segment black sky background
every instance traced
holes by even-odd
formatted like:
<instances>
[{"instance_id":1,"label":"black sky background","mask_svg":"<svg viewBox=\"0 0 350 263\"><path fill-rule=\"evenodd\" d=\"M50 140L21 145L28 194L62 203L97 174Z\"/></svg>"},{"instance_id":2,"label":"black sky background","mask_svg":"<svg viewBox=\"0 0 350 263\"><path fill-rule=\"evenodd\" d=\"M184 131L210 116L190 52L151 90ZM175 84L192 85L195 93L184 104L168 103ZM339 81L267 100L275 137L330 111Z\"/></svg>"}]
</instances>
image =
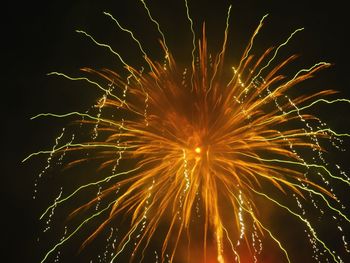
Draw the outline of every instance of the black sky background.
<instances>
[{"instance_id":1,"label":"black sky background","mask_svg":"<svg viewBox=\"0 0 350 263\"><path fill-rule=\"evenodd\" d=\"M142 66L141 54L126 34L120 33L111 20L102 14L103 10L110 12L126 26L135 31L148 49L152 58L163 60L157 41L158 35L152 23L148 21L141 4L136 0L127 1L47 1L43 3L35 2L7 2L2 4L1 30L2 56L1 106L2 126L2 154L1 211L2 223L1 234L3 243L2 262L37 262L42 255L35 240L40 230L37 216L49 202L45 200L33 200L34 181L44 164L42 157L22 165L21 160L32 152L50 147L61 129L61 122L56 120L46 120L30 121L30 117L42 112L63 112L84 110L94 103L97 97L96 91L76 83L70 83L61 79L45 76L49 71L58 71L77 75L80 67L87 66L98 68L105 67L120 70L120 63L105 49L95 46L87 39L76 33L74 29L83 29L112 46L126 56L131 65ZM232 12L230 26L229 54L231 58L237 57L247 43L249 37L264 14L270 13L255 45L256 49L262 51L268 47L282 42L296 28L305 27L305 30L293 39L286 49L287 54L297 53L301 55L300 64L308 67L321 59L335 64L332 68L321 72L312 82L317 90L330 88L341 91L340 97L350 97L349 64L349 16L345 1L238 1L234 0L200 1L188 0L197 33L205 19L208 31L209 44L215 54L221 44L228 5L232 3ZM148 4L150 9L161 25L166 35L170 49L174 51L175 56L183 64L190 57L191 45L191 36L182 1L169 0L163 1L158 0ZM340 132L350 132L350 107L336 107L334 111L328 111L324 115L331 127ZM344 170L350 171L347 160L350 155L346 152L339 157L344 164ZM348 189L343 191L344 198L348 199Z\"/></svg>"}]
</instances>

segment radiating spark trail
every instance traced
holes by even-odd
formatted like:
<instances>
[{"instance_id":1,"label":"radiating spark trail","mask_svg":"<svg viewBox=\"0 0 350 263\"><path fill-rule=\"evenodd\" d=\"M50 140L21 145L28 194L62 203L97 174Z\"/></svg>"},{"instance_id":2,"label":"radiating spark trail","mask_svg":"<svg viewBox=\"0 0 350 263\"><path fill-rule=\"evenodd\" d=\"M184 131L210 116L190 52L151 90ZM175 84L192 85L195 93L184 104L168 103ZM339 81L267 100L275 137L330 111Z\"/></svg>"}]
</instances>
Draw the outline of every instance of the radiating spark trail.
<instances>
[{"instance_id":1,"label":"radiating spark trail","mask_svg":"<svg viewBox=\"0 0 350 263\"><path fill-rule=\"evenodd\" d=\"M231 192L231 193L235 200L243 210L249 214L250 214L251 218L263 229L267 232L270 236L278 245L285 255L287 260L288 260L288 263L291 263L289 256L289 255L286 249L281 243L273 234L270 229L263 225L251 210L242 205L238 197L236 196Z\"/></svg>"},{"instance_id":2,"label":"radiating spark trail","mask_svg":"<svg viewBox=\"0 0 350 263\"><path fill-rule=\"evenodd\" d=\"M100 118L95 117L86 113L74 112L70 112L65 114L45 113L42 113L37 115L33 117L31 117L31 120L33 120L40 117L50 116L52 117L63 118L76 115L83 117L86 117L92 120L103 122L110 125L115 126L123 130L127 131L138 132L137 130L129 129L124 126L113 120L111 120Z\"/></svg>"},{"instance_id":3,"label":"radiating spark trail","mask_svg":"<svg viewBox=\"0 0 350 263\"><path fill-rule=\"evenodd\" d=\"M242 64L248 57L253 46L253 45L255 38L259 32L262 26L263 26L263 22L266 18L268 15L269 14L265 14L260 21L258 26L253 34L253 35L250 40L249 44L246 50L245 52L244 50L244 55L240 62L239 66L238 67L238 71L241 68ZM277 49L275 53L277 53L278 50ZM260 72L261 73L260 71L258 74L258 76ZM254 77L253 80L251 81L254 81ZM289 41L288 39L287 41Z\"/></svg>"},{"instance_id":4,"label":"radiating spark trail","mask_svg":"<svg viewBox=\"0 0 350 263\"><path fill-rule=\"evenodd\" d=\"M304 30L304 28L300 28L298 29L297 29L287 38L285 42L284 42L277 47L272 57L268 62L267 64L263 66L255 76L256 77L253 77L250 83L252 83L260 76L263 71L264 70L269 67L271 63L276 57L279 51L282 47L286 46L296 33L300 32L300 31Z\"/></svg>"},{"instance_id":5,"label":"radiating spark trail","mask_svg":"<svg viewBox=\"0 0 350 263\"><path fill-rule=\"evenodd\" d=\"M309 229L314 238L325 248L327 252L331 255L335 262L339 263L341 261L338 261L335 255L330 249L317 235L317 234L314 229L311 225L309 221L301 216L301 215L295 212L294 212L288 207L280 203L274 199L265 194L250 188L253 192L259 195L263 196L280 207L288 211L289 213L298 218L303 222L305 223L305 224Z\"/></svg>"},{"instance_id":6,"label":"radiating spark trail","mask_svg":"<svg viewBox=\"0 0 350 263\"><path fill-rule=\"evenodd\" d=\"M256 159L265 162L275 162L280 163L291 164L301 166L308 168L312 167L315 168L319 168L326 172L331 178L339 180L349 185L350 187L350 181L341 177L333 175L325 166L316 164L307 164L309 163L291 161L278 159L266 159L250 155L239 153L240 154Z\"/></svg>"},{"instance_id":7,"label":"radiating spark trail","mask_svg":"<svg viewBox=\"0 0 350 263\"><path fill-rule=\"evenodd\" d=\"M218 59L215 65L210 83L209 88L207 93L209 93L212 88L213 82L215 77L217 73L218 67L223 59L226 48L227 40L228 36L229 22L231 11L232 6L230 4L227 14L226 21L226 25L224 33L224 39L221 52L218 55Z\"/></svg>"},{"instance_id":8,"label":"radiating spark trail","mask_svg":"<svg viewBox=\"0 0 350 263\"><path fill-rule=\"evenodd\" d=\"M89 38L97 45L101 47L107 48L110 52L118 57L118 58L127 69L129 70L130 66L126 63L122 57L118 52L114 51L110 45L98 42L95 38L86 32L82 30L76 30L76 32L84 35Z\"/></svg>"},{"instance_id":9,"label":"radiating spark trail","mask_svg":"<svg viewBox=\"0 0 350 263\"><path fill-rule=\"evenodd\" d=\"M103 183L108 182L112 179L116 178L122 175L126 175L134 172L140 169L142 167L136 167L138 168L128 170L128 171L118 173L107 177L101 180L89 183L81 186L67 196L63 198L61 198L55 201L55 203L50 206L44 211L40 217L41 220L52 208L53 208L61 203L62 203L68 200L74 196L79 192L82 190L91 186L95 186L100 184Z\"/></svg>"},{"instance_id":10,"label":"radiating spark trail","mask_svg":"<svg viewBox=\"0 0 350 263\"><path fill-rule=\"evenodd\" d=\"M196 39L196 35L193 26L193 21L190 15L190 11L189 9L188 2L189 1L185 0L186 13L188 21L190 22L190 28L192 35L192 49L191 53L192 57L192 61L191 66L192 64L191 82L191 87L192 91L194 87L193 85L193 81L195 69L195 57L196 45L195 43Z\"/></svg>"},{"instance_id":11,"label":"radiating spark trail","mask_svg":"<svg viewBox=\"0 0 350 263\"><path fill-rule=\"evenodd\" d=\"M118 146L111 144L77 144L69 143L52 150L44 150L33 153L28 156L24 159L21 161L24 162L33 157L34 156L41 154L56 154L54 153L59 152L63 151L68 148L70 149L75 148L104 148L109 149L107 148L120 149L128 149L137 147L135 146Z\"/></svg>"},{"instance_id":12,"label":"radiating spark trail","mask_svg":"<svg viewBox=\"0 0 350 263\"><path fill-rule=\"evenodd\" d=\"M92 81L89 79L85 77L71 77L63 73L57 72L51 72L46 75L53 75L62 76L70 80L75 81L85 81L96 86L107 94L116 99L123 104L124 104L129 108L127 103L115 95L110 92L110 90L103 88L99 83Z\"/></svg>"},{"instance_id":13,"label":"radiating spark trail","mask_svg":"<svg viewBox=\"0 0 350 263\"><path fill-rule=\"evenodd\" d=\"M129 66L131 65L127 64L120 54L121 53L117 53L119 52L114 51L110 45L98 42L95 38L86 32L82 30L76 30L76 32L84 35L89 38L97 45L101 47L107 48L110 52L116 56L117 56L120 61L125 67L130 74L138 81L138 77L136 76L134 70Z\"/></svg>"},{"instance_id":14,"label":"radiating spark trail","mask_svg":"<svg viewBox=\"0 0 350 263\"><path fill-rule=\"evenodd\" d=\"M153 23L156 24L158 32L159 32L162 37L162 42L164 45L164 46L166 53L165 58L168 59L169 59L169 50L167 46L165 36L160 27L160 24L155 20L151 14L150 10L146 4L144 0L140 0L144 7L147 12L148 16Z\"/></svg>"},{"instance_id":15,"label":"radiating spark trail","mask_svg":"<svg viewBox=\"0 0 350 263\"><path fill-rule=\"evenodd\" d=\"M328 104L338 103L339 102L343 102L350 103L350 100L348 99L336 99L332 100L320 99L316 99L318 100L314 101L307 105L290 111L285 113L284 115L286 115L291 114L295 112L304 110L313 106L321 102Z\"/></svg>"},{"instance_id":16,"label":"radiating spark trail","mask_svg":"<svg viewBox=\"0 0 350 263\"><path fill-rule=\"evenodd\" d=\"M242 64L248 57L254 42L255 38L259 32L259 31L263 24L263 22L268 15L269 14L265 14L260 21L258 26L252 36L246 49L243 54L243 56L239 63L237 71L241 68ZM229 87L233 82L236 76L236 73L235 73L230 81L228 82L227 87ZM252 81L253 83L253 80Z\"/></svg>"},{"instance_id":17,"label":"radiating spark trail","mask_svg":"<svg viewBox=\"0 0 350 263\"><path fill-rule=\"evenodd\" d=\"M318 135L316 134L324 135L328 133L329 133L338 137L350 137L350 134L344 133L338 133L334 131L329 128L325 128L327 129L322 129L311 132L296 133L288 135L284 135L280 136L272 137L261 139L256 139L252 138L252 141L270 141L283 139L297 137L304 136L308 137L312 135Z\"/></svg>"},{"instance_id":18,"label":"radiating spark trail","mask_svg":"<svg viewBox=\"0 0 350 263\"><path fill-rule=\"evenodd\" d=\"M49 255L53 253L58 247L62 245L78 232L83 226L91 220L98 216L109 209L115 201L112 201L108 206L97 212L91 216L85 219L72 233L63 239L58 243L50 250L48 251L44 257L40 262L41 263L45 262Z\"/></svg>"},{"instance_id":19,"label":"radiating spark trail","mask_svg":"<svg viewBox=\"0 0 350 263\"><path fill-rule=\"evenodd\" d=\"M117 25L121 30L128 33L134 41L138 44L139 48L143 55L151 71L154 73L153 70L153 65L151 64L147 54L144 50L141 43L134 35L132 31L120 25L120 24L117 19L114 18L111 14L107 12L103 12L105 15L110 17Z\"/></svg>"}]
</instances>

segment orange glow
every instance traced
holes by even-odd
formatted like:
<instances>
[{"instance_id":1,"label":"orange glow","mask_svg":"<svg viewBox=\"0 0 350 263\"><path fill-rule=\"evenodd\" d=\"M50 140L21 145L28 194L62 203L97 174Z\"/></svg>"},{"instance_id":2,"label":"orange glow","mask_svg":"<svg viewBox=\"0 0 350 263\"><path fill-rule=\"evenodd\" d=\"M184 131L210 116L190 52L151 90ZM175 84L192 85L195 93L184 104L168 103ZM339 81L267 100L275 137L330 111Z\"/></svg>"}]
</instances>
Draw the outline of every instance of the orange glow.
<instances>
[{"instance_id":1,"label":"orange glow","mask_svg":"<svg viewBox=\"0 0 350 263\"><path fill-rule=\"evenodd\" d=\"M81 190L93 185L102 185L98 195L74 210L70 216L77 215L106 202L105 210L109 212L83 243L82 248L93 240L101 231L121 217L130 223L130 227L120 231L113 259L131 247L132 253L130 262L144 256L146 250L155 239L162 244L158 247L157 262L175 262L179 257L194 260L201 259L203 263L220 262L254 262L263 248L261 239L268 239L280 253L285 262L291 262L285 245L278 239L268 218L264 216L268 206L258 207L258 202L267 202L271 207L280 209L301 223L308 235L320 244L320 251L327 251L335 258L330 249L319 239L309 221L285 204L285 198L293 198L293 202L307 199L312 195L324 200L328 207L337 199L325 182L319 184L320 179L314 179L312 169L318 169L324 178L332 175L321 165L311 164L299 154L304 152L321 155L324 150L319 141L334 137L334 133L325 129L319 131L319 122L313 128L309 128L318 118L299 110L306 103L336 92L330 90L289 98L286 92L301 82L312 77L317 72L331 65L323 61L300 71L288 79L280 73L297 56L292 56L280 62L272 61L278 52L298 30L291 34L286 42L259 55L250 54L253 42L262 24L262 19L236 67L224 63L228 26L225 30L225 36L221 51L215 56L209 56L204 25L202 37L194 50L199 54L193 59L190 70L179 67L163 40L162 45L166 54L166 63L153 62L144 52L144 58L150 69L140 71L126 64L129 75L125 80L117 73L108 69L97 70L89 68L82 69L85 74L90 74L104 83L109 83L117 95L108 90L104 99L97 107L99 111L96 115L80 114L83 118L77 123L94 126L95 137L82 143L71 143L57 149L67 155L73 151L85 153L67 165L67 168L90 161L98 162L98 172L108 168L109 176L98 181L81 186L63 201L68 200ZM50 154L50 158L56 154L54 147ZM339 216L344 215L331 207ZM185 255L178 256L179 249ZM90 219L98 215L97 211Z\"/></svg>"}]
</instances>

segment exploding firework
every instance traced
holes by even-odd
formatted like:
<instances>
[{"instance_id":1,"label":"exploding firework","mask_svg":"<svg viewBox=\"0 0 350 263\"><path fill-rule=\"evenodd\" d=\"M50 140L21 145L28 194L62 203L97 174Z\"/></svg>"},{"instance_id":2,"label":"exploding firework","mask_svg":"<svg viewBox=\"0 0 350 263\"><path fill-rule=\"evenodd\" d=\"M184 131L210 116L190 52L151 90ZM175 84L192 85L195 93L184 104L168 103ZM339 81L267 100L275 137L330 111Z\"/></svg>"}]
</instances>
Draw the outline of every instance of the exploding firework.
<instances>
[{"instance_id":1,"label":"exploding firework","mask_svg":"<svg viewBox=\"0 0 350 263\"><path fill-rule=\"evenodd\" d=\"M286 223L295 222L305 244L309 246L311 257L317 262L344 262L341 255L350 252L343 227L350 222L344 206L333 189L334 184L350 185L350 180L340 167L328 165L326 151L330 146L338 148L346 134L339 134L308 111L320 104L350 103L346 98L326 99L337 92L326 90L311 94L295 96L287 94L299 83L314 76L317 72L330 66L327 62L319 62L299 70L289 78L282 75L285 68L297 57L293 55L280 62L276 62L277 53L302 29L295 30L280 44L256 56L252 55L253 43L266 17L261 19L237 65L233 67L224 61L229 29L230 7L228 11L222 47L215 57L208 53L205 25L198 44L187 1L183 1L193 38L191 63L188 68L181 68L169 49L163 32L145 2L141 0L144 10L160 34L164 61L160 63L151 59L134 33L122 25L108 12L103 13L136 43L143 56L146 68L139 70L128 64L120 53L82 29L76 31L99 47L108 49L126 69L128 75L122 76L113 70L82 68L84 76L74 77L58 72L48 73L74 81L82 81L99 89L104 93L95 106L85 112L70 112L62 114L44 113L34 117L76 118L72 125L64 129L51 150L33 153L25 159L41 154L48 154L47 165L40 174L40 178L56 164L62 165L64 172L94 169L96 174L69 191L61 191L59 195L40 217L47 222L45 232L51 228L51 223L61 206L71 206L82 203L71 211L62 238L48 249L41 262L52 259L59 260L61 248L78 236L83 236L81 251L85 250L103 234L107 234L107 245L98 262L144 261L165 262L257 262L263 258L264 250L278 255L280 262L292 262L294 257L290 251L288 232L276 228L271 214L280 216ZM325 222L338 234L340 246L330 245L320 226Z\"/></svg>"}]
</instances>

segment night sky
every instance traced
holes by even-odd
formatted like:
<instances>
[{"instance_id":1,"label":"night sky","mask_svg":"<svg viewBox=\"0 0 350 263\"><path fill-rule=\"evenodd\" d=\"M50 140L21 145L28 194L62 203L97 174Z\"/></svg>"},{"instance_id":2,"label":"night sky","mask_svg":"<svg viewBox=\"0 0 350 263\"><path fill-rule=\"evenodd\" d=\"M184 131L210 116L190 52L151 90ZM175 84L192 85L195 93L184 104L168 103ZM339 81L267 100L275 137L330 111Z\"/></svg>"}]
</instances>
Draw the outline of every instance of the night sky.
<instances>
[{"instance_id":1,"label":"night sky","mask_svg":"<svg viewBox=\"0 0 350 263\"><path fill-rule=\"evenodd\" d=\"M32 152L51 147L64 124L61 120L43 119L30 121L30 117L42 112L56 112L83 111L95 103L98 93L93 88L87 88L81 83L70 83L59 78L46 76L47 72L56 71L74 75L79 75L79 68L86 66L96 68L106 67L117 70L121 69L120 64L107 50L94 45L86 38L76 33L75 29L82 29L90 33L100 40L111 45L128 59L129 63L139 68L143 62L137 48L125 33L120 32L111 20L101 13L108 11L139 36L151 57L162 62L162 54L157 41L158 35L153 24L147 18L141 4L137 0L117 1L49 1L39 4L40 1L13 2L3 4L1 20L2 68L1 95L2 123L2 181L1 185L2 209L2 262L39 262L43 252L35 240L41 231L38 217L52 199L41 198L37 200L32 199L35 179L45 163L45 159L40 157L23 164L21 160ZM250 36L264 14L270 13L255 43L255 51L261 52L270 46L280 43L296 28L304 27L306 29L296 36L280 55L300 54L299 64L306 67L320 61L333 62L333 67L319 73L310 85L317 90L326 89L335 89L341 92L339 96L350 98L349 63L349 15L345 2L335 1L246 1L226 0L208 1L189 0L190 9L195 25L196 32L200 32L203 20L206 24L209 47L215 54L221 46L228 5L232 3L232 9L228 47L228 55L234 64L247 43ZM191 54L191 35L182 0L156 0L149 4L151 11L160 23L168 41L168 45L180 63L189 63ZM325 112L323 116L331 128L341 132L350 132L349 105ZM343 166L344 170L350 172L347 151L334 156ZM343 199L347 197L348 189L341 189ZM349 140L345 145L349 146Z\"/></svg>"}]
</instances>

